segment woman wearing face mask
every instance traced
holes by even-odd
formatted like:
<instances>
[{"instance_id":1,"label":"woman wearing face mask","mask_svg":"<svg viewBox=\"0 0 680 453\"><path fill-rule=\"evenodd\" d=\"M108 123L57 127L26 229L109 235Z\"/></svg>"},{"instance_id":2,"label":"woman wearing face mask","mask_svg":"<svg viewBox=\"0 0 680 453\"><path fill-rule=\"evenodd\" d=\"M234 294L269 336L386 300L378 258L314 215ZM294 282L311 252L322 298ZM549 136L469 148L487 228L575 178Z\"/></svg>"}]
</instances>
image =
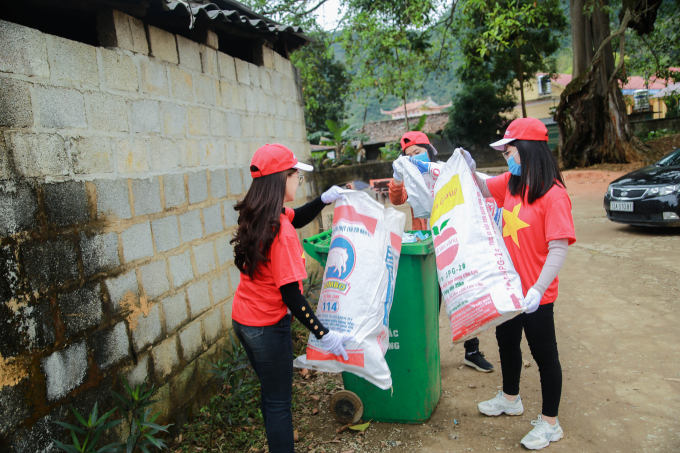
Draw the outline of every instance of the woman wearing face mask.
<instances>
[{"instance_id":1,"label":"woman wearing face mask","mask_svg":"<svg viewBox=\"0 0 680 453\"><path fill-rule=\"evenodd\" d=\"M426 134L418 131L412 131L403 135L400 141L403 155L408 156L413 164L417 166L419 162L425 163L430 162L435 162L436 150L431 144ZM465 355L464 360L464 364L482 372L490 372L494 369L493 365L484 358L483 352L479 351L479 341L476 337L464 342ZM406 190L403 183L403 176L398 172L397 168L393 166L394 173L392 182L388 184L390 201L395 205L402 205L407 201L408 197ZM413 210L411 210L412 214L412 230L428 230L427 219L420 219L413 217ZM440 309L441 307L441 293L440 295Z\"/></svg>"},{"instance_id":2,"label":"woman wearing face mask","mask_svg":"<svg viewBox=\"0 0 680 453\"><path fill-rule=\"evenodd\" d=\"M566 259L567 247L576 241L571 211L571 204L556 160L547 145L548 131L541 121L531 118L513 120L505 133L504 138L490 145L502 152L510 171L486 181L474 175L484 197L493 196L498 206L503 208L503 237L515 268L519 274L527 308L524 313L496 327L496 334L502 367L503 387L495 398L478 404L479 411L488 416L509 415L521 415L524 411L519 392L520 376L523 365L520 344L524 332L533 357L539 368L543 403L541 415L531 424L535 427L520 441L526 448L536 450L544 448L564 435L557 418L561 394L562 373L558 355L552 306L558 295L558 273ZM463 152L467 162L474 173L476 165L469 153Z\"/></svg>"},{"instance_id":3,"label":"woman wearing face mask","mask_svg":"<svg viewBox=\"0 0 680 453\"><path fill-rule=\"evenodd\" d=\"M234 261L240 272L240 281L232 304L232 322L234 330L245 350L253 367L261 382L261 410L266 429L269 451L273 453L294 453L294 435L291 410L293 371L293 353L290 327L291 313L319 339L329 352L349 359L342 344L350 340L351 336L332 331L321 324L302 294L302 282L306 277L304 254L295 230L308 224L329 204L341 197L338 186L332 187L318 198L296 209L284 208L283 203L293 201L300 182L299 170L311 171L313 167L299 162L290 149L278 144L267 144L256 151L251 162L252 185L243 199L233 207L239 212L237 232L231 242L234 246Z\"/></svg>"}]
</instances>

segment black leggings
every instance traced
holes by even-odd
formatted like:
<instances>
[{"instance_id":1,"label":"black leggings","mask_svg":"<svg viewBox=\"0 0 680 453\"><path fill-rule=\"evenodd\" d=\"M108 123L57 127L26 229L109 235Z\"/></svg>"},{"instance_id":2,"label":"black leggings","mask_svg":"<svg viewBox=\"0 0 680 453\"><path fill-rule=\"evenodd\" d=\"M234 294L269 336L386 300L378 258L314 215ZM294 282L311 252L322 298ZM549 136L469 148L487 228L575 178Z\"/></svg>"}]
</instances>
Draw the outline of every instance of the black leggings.
<instances>
[{"instance_id":1,"label":"black leggings","mask_svg":"<svg viewBox=\"0 0 680 453\"><path fill-rule=\"evenodd\" d=\"M541 381L542 399L542 414L549 417L557 417L561 395L562 381L562 371L559 359L555 331L553 312L553 303L540 306L535 313L527 314L522 314L496 327L496 337L498 342L501 362L503 382L503 392L508 395L518 395L521 371L523 367L520 345L523 330L524 330L531 353L538 366Z\"/></svg>"}]
</instances>

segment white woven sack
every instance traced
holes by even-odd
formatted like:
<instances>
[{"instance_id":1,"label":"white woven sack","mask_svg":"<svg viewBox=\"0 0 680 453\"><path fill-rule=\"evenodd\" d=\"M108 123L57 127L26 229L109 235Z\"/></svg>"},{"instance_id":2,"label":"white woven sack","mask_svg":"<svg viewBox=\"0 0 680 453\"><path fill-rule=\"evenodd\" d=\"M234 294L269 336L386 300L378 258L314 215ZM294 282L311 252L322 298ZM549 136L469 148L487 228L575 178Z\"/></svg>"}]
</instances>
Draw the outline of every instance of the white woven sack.
<instances>
[{"instance_id":1,"label":"white woven sack","mask_svg":"<svg viewBox=\"0 0 680 453\"><path fill-rule=\"evenodd\" d=\"M433 230L438 277L451 327L453 342L461 342L476 336L491 327L499 324L523 312L523 298L520 279L513 265L497 225L492 218L471 171L460 153L455 152L443 168L435 186L435 196L430 224Z\"/></svg>"},{"instance_id":2,"label":"white woven sack","mask_svg":"<svg viewBox=\"0 0 680 453\"><path fill-rule=\"evenodd\" d=\"M417 167L405 156L400 156L394 163L394 167L402 175L404 179L403 183L408 196L408 202L413 210L413 214L415 218L429 218L431 213L434 196L435 183L444 164L440 162L434 162L430 164L431 172L421 174Z\"/></svg>"}]
</instances>

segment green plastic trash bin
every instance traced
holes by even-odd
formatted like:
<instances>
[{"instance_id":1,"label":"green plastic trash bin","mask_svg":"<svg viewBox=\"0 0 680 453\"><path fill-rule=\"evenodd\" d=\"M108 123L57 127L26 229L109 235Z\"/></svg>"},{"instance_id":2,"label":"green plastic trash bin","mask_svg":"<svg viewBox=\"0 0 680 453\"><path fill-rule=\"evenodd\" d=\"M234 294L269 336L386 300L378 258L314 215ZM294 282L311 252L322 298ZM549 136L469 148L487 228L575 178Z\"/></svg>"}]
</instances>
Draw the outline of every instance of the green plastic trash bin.
<instances>
[{"instance_id":1,"label":"green plastic trash bin","mask_svg":"<svg viewBox=\"0 0 680 453\"><path fill-rule=\"evenodd\" d=\"M343 373L344 387L358 396L363 404L363 419L383 422L420 423L428 419L438 402L441 394L441 378L438 317L439 292L433 243L431 234L426 241L410 244L402 244L393 303L389 316L390 344L385 357L392 374L393 390L382 390L362 378L347 372ZM302 241L305 251L325 267L330 245L331 231L329 230Z\"/></svg>"}]
</instances>

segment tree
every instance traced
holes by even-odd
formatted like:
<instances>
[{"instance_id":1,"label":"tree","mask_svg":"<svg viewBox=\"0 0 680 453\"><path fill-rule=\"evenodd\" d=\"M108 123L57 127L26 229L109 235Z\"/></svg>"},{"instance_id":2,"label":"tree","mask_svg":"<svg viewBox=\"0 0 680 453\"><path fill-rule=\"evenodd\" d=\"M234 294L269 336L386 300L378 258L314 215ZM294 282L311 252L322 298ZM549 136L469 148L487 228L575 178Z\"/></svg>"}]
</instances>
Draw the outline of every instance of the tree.
<instances>
[{"instance_id":1,"label":"tree","mask_svg":"<svg viewBox=\"0 0 680 453\"><path fill-rule=\"evenodd\" d=\"M573 60L572 80L563 91L555 116L559 131L558 149L560 163L564 166L585 166L600 162L634 162L642 159L649 150L631 131L626 108L619 83L626 78L625 63L625 32L629 26L643 36L652 30L660 0L624 0L619 15L621 25L612 33L610 29L610 15L615 12L607 0L596 0L588 3L584 0L570 0L570 7ZM619 54L618 63L615 63L612 41L618 39Z\"/></svg>"},{"instance_id":2,"label":"tree","mask_svg":"<svg viewBox=\"0 0 680 453\"><path fill-rule=\"evenodd\" d=\"M291 61L300 71L303 89L303 96L305 104L305 121L308 132L318 131L324 127L326 120L331 120L337 123L342 123L346 117L345 102L350 87L350 79L344 64L335 60L333 50L329 43L329 35L319 32L310 36L316 40L291 55Z\"/></svg>"}]
</instances>

